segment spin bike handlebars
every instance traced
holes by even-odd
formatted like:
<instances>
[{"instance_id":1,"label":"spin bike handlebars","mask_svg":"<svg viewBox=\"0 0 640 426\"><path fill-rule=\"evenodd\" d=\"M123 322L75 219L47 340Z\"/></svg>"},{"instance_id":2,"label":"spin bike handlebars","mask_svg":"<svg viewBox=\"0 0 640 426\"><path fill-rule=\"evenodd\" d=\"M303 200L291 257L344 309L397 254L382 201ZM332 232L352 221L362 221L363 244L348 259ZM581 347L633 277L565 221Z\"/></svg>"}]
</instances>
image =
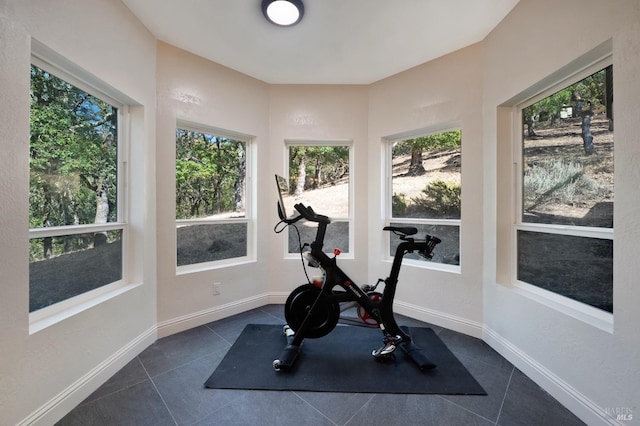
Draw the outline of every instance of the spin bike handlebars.
<instances>
[{"instance_id":1,"label":"spin bike handlebars","mask_svg":"<svg viewBox=\"0 0 640 426\"><path fill-rule=\"evenodd\" d=\"M409 243L409 251L413 251L414 245L420 255L427 259L432 259L432 254L434 247L442 241L438 238L430 235L426 235L424 240L416 240L409 236L417 233L419 231L414 227L406 227L386 226L382 230L390 231L399 236L401 240ZM301 215L297 217L289 220L289 223L294 223L303 218L309 221L318 223L322 226L315 241L322 243L324 236L323 228L332 222L328 216L317 214L311 206L306 206L300 202L294 205L295 210Z\"/></svg>"},{"instance_id":2,"label":"spin bike handlebars","mask_svg":"<svg viewBox=\"0 0 640 426\"><path fill-rule=\"evenodd\" d=\"M317 214L310 206L306 206L302 203L298 203L293 206L300 214L304 218L309 221L320 223L328 224L332 221L326 216Z\"/></svg>"}]
</instances>

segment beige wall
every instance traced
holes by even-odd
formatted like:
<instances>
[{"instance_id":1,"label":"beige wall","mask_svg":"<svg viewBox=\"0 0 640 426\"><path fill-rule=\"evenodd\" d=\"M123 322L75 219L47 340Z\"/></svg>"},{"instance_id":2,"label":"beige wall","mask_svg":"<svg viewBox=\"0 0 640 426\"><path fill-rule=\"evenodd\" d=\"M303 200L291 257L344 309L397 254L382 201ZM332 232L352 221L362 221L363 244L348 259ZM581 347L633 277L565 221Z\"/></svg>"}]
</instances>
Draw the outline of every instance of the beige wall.
<instances>
[{"instance_id":1,"label":"beige wall","mask_svg":"<svg viewBox=\"0 0 640 426\"><path fill-rule=\"evenodd\" d=\"M20 423L50 424L63 415L156 338L156 285L154 180L155 176L155 40L122 3L111 1L54 0L50 1L0 1L0 143L3 153L0 157L0 290L0 424L12 425ZM118 92L127 94L129 103L136 105L131 112L132 142L130 158L136 166L131 172L131 233L136 239L129 247L131 276L135 284L108 295L103 303L84 309L35 333L30 333L28 306L28 217L29 71L32 38Z\"/></svg>"}]
</instances>

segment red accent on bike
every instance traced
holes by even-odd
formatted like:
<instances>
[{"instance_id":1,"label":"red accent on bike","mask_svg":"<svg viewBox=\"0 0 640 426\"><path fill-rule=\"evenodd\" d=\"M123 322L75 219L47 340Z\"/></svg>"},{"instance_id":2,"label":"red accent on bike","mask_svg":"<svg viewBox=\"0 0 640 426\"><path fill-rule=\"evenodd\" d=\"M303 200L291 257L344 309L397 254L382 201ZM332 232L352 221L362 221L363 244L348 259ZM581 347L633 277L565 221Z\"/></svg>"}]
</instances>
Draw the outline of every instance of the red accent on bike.
<instances>
[{"instance_id":1,"label":"red accent on bike","mask_svg":"<svg viewBox=\"0 0 640 426\"><path fill-rule=\"evenodd\" d=\"M351 286L352 283L350 281L346 281L345 280L344 285L347 287Z\"/></svg>"},{"instance_id":2,"label":"red accent on bike","mask_svg":"<svg viewBox=\"0 0 640 426\"><path fill-rule=\"evenodd\" d=\"M335 256L337 256L341 254L341 253L340 249L336 248L334 248L333 252Z\"/></svg>"}]
</instances>

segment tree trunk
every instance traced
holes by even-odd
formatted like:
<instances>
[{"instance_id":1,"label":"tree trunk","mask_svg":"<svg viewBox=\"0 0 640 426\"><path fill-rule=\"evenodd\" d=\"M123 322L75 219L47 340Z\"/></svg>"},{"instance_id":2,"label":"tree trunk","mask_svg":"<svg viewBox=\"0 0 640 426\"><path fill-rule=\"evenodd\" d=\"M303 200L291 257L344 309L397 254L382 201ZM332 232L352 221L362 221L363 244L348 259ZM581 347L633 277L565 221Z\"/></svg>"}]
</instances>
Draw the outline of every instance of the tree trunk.
<instances>
[{"instance_id":1,"label":"tree trunk","mask_svg":"<svg viewBox=\"0 0 640 426\"><path fill-rule=\"evenodd\" d=\"M314 177L313 181L312 186L313 189L317 189L319 187L320 183L320 172L322 164L320 159L319 156L316 160Z\"/></svg>"},{"instance_id":2,"label":"tree trunk","mask_svg":"<svg viewBox=\"0 0 640 426\"><path fill-rule=\"evenodd\" d=\"M306 167L304 154L300 159L298 171L298 178L295 193L295 197L299 197L303 194L306 178Z\"/></svg>"},{"instance_id":3,"label":"tree trunk","mask_svg":"<svg viewBox=\"0 0 640 426\"><path fill-rule=\"evenodd\" d=\"M408 175L412 176L423 175L426 171L423 166L422 162L424 161L422 156L423 152L421 147L412 146L411 151L411 159L409 168Z\"/></svg>"},{"instance_id":4,"label":"tree trunk","mask_svg":"<svg viewBox=\"0 0 640 426\"><path fill-rule=\"evenodd\" d=\"M105 184L99 182L96 195L96 210L95 223L107 223L109 211L109 207L107 193L107 188ZM106 232L103 232L94 234L94 247L107 243L107 236Z\"/></svg>"},{"instance_id":5,"label":"tree trunk","mask_svg":"<svg viewBox=\"0 0 640 426\"><path fill-rule=\"evenodd\" d=\"M246 166L245 155L242 144L238 142L237 146L238 166L238 177L235 183L234 195L235 207L235 212L243 212L245 208L244 201L244 184L246 176Z\"/></svg>"},{"instance_id":6,"label":"tree trunk","mask_svg":"<svg viewBox=\"0 0 640 426\"><path fill-rule=\"evenodd\" d=\"M582 114L582 130L583 146L586 154L588 155L593 154L595 150L593 144L593 136L590 127L593 114L590 110Z\"/></svg>"},{"instance_id":7,"label":"tree trunk","mask_svg":"<svg viewBox=\"0 0 640 426\"><path fill-rule=\"evenodd\" d=\"M593 138L590 127L593 115L592 104L590 101L581 99L578 96L574 104L574 111L577 111L582 120L581 127L581 134L583 141L583 146L584 150L587 155L594 153Z\"/></svg>"},{"instance_id":8,"label":"tree trunk","mask_svg":"<svg viewBox=\"0 0 640 426\"><path fill-rule=\"evenodd\" d=\"M613 99L613 77L612 66L607 66L605 73L605 95L606 115L609 121L609 131L614 131L614 122Z\"/></svg>"},{"instance_id":9,"label":"tree trunk","mask_svg":"<svg viewBox=\"0 0 640 426\"><path fill-rule=\"evenodd\" d=\"M50 192L46 188L44 193L45 203L45 211L43 219L43 226L46 227L52 226L49 219L49 211L51 204L51 199ZM50 258L52 254L52 237L45 237L43 240L43 256L46 260Z\"/></svg>"},{"instance_id":10,"label":"tree trunk","mask_svg":"<svg viewBox=\"0 0 640 426\"><path fill-rule=\"evenodd\" d=\"M107 223L109 211L109 207L107 193L107 189L106 185L101 183L98 186L96 193L96 210L95 223Z\"/></svg>"},{"instance_id":11,"label":"tree trunk","mask_svg":"<svg viewBox=\"0 0 640 426\"><path fill-rule=\"evenodd\" d=\"M531 138L538 136L535 132L535 119L533 115L529 116L526 116L527 134L528 137Z\"/></svg>"}]
</instances>

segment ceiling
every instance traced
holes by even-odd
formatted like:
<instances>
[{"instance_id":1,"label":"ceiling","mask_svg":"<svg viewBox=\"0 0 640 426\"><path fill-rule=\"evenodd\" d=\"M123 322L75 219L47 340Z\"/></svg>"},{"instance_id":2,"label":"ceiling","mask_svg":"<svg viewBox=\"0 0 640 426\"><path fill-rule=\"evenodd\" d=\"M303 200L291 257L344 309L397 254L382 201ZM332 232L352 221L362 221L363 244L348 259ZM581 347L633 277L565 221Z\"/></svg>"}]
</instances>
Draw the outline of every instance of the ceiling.
<instances>
[{"instance_id":1,"label":"ceiling","mask_svg":"<svg viewBox=\"0 0 640 426\"><path fill-rule=\"evenodd\" d=\"M304 0L305 12L302 22L292 27L280 27L267 22L261 12L261 0L122 0L128 7L159 40L271 84L368 84L405 70L480 41L510 12L519 0Z\"/></svg>"}]
</instances>

